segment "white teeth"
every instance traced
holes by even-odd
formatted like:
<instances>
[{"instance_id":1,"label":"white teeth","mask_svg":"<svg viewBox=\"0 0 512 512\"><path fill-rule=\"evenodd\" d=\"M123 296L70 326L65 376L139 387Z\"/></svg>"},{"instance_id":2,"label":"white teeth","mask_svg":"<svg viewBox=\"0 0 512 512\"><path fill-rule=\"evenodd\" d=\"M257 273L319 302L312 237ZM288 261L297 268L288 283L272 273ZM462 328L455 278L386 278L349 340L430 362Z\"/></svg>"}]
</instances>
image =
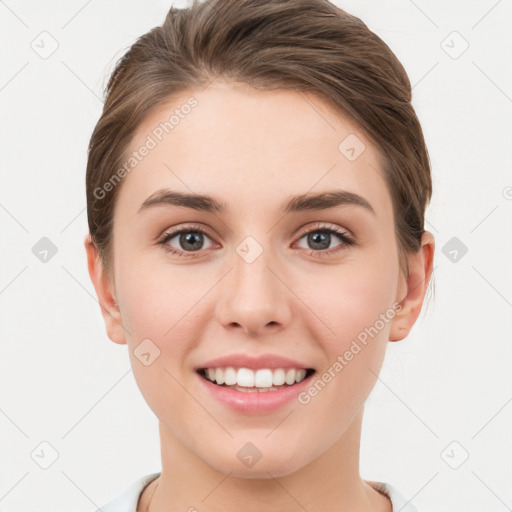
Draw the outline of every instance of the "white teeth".
<instances>
[{"instance_id":1,"label":"white teeth","mask_svg":"<svg viewBox=\"0 0 512 512\"><path fill-rule=\"evenodd\" d=\"M235 369L231 367L229 367L225 369L224 374L224 381L226 385L233 385L237 384L237 373Z\"/></svg>"},{"instance_id":2,"label":"white teeth","mask_svg":"<svg viewBox=\"0 0 512 512\"><path fill-rule=\"evenodd\" d=\"M306 370L304 369L300 369L296 371L296 373L295 382L298 383L305 379L306 374Z\"/></svg>"},{"instance_id":3,"label":"white teeth","mask_svg":"<svg viewBox=\"0 0 512 512\"><path fill-rule=\"evenodd\" d=\"M215 372L215 379L217 383L218 384L220 385L224 383L224 372L221 368L217 368Z\"/></svg>"},{"instance_id":4,"label":"white teeth","mask_svg":"<svg viewBox=\"0 0 512 512\"><path fill-rule=\"evenodd\" d=\"M249 369L245 368L239 368L237 374L237 385L245 387L254 387L255 375L253 371ZM217 383L219 383L218 381L217 379Z\"/></svg>"},{"instance_id":5,"label":"white teeth","mask_svg":"<svg viewBox=\"0 0 512 512\"><path fill-rule=\"evenodd\" d=\"M295 369L289 369L286 373L286 375L285 380L286 384L291 385L295 383L296 372Z\"/></svg>"},{"instance_id":6,"label":"white teeth","mask_svg":"<svg viewBox=\"0 0 512 512\"><path fill-rule=\"evenodd\" d=\"M262 369L254 370L246 368L239 368L228 367L224 368L206 368L205 375L207 379L220 385L248 388L259 388L263 390L269 390L275 386L292 385L300 382L304 380L306 376L307 370L302 368L293 368L285 370L281 368L275 369Z\"/></svg>"},{"instance_id":7,"label":"white teeth","mask_svg":"<svg viewBox=\"0 0 512 512\"><path fill-rule=\"evenodd\" d=\"M255 386L261 388L265 388L272 387L273 380L272 375L272 371L268 369L261 369L256 371L255 376Z\"/></svg>"},{"instance_id":8,"label":"white teeth","mask_svg":"<svg viewBox=\"0 0 512 512\"><path fill-rule=\"evenodd\" d=\"M282 369L276 369L278 370L274 370L272 378L273 384L274 386L283 385L285 382L285 371Z\"/></svg>"}]
</instances>

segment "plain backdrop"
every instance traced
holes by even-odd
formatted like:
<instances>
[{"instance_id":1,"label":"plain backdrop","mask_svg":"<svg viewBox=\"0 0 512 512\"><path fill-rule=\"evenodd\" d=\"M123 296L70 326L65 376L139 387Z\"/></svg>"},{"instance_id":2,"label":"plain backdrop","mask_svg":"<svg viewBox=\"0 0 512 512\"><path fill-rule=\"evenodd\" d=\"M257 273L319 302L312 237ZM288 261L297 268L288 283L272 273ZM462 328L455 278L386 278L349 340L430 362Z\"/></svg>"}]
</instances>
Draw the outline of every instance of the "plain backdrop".
<instances>
[{"instance_id":1,"label":"plain backdrop","mask_svg":"<svg viewBox=\"0 0 512 512\"><path fill-rule=\"evenodd\" d=\"M87 270L83 239L87 232L85 189L86 146L102 107L102 90L115 62L139 35L162 23L171 3L163 0L141 1L100 0L34 1L0 1L0 128L1 132L0 243L0 511L6 512L35 511L90 511L114 498L138 477L161 469L157 420L145 402L133 378L126 348L109 341ZM452 1L440 0L349 0L333 2L360 18L389 45L406 68L413 86L413 102L423 127L432 162L434 196L427 212L427 228L436 236L435 289L407 340L389 344L382 372L367 403L362 435L361 472L363 478L391 483L421 511L503 511L512 509L512 283L511 274L512 252L512 2L508 0ZM46 262L39 260L37 243L54 247Z\"/></svg>"}]
</instances>

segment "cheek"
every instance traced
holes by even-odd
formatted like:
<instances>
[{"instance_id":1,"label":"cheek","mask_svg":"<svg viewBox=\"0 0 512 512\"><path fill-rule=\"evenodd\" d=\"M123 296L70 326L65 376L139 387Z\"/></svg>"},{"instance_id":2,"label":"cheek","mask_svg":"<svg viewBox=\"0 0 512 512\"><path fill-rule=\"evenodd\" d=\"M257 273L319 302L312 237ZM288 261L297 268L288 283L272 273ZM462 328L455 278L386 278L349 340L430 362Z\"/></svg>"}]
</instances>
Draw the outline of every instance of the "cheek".
<instances>
[{"instance_id":1,"label":"cheek","mask_svg":"<svg viewBox=\"0 0 512 512\"><path fill-rule=\"evenodd\" d=\"M315 411L326 423L333 426L333 435L357 412L373 388L384 359L391 322L395 312L393 308L394 292L398 275L398 267L396 262L382 254L381 258L363 262L359 260L357 264L341 266L337 272L333 272L326 278L316 280L315 293L309 295L309 306L322 320L313 335L321 344L327 358L325 364L310 387Z\"/></svg>"},{"instance_id":2,"label":"cheek","mask_svg":"<svg viewBox=\"0 0 512 512\"><path fill-rule=\"evenodd\" d=\"M144 269L142 265L133 264L130 269L127 265L119 267L119 292L123 299L123 321L127 329L132 334L132 342L136 342L135 336L152 338L165 345L170 345L169 341L178 336L183 329L196 325L199 313L204 303L201 299L213 285L207 280L202 278L199 271L193 272L193 267L177 266L173 267L164 265L160 266L149 265Z\"/></svg>"},{"instance_id":3,"label":"cheek","mask_svg":"<svg viewBox=\"0 0 512 512\"><path fill-rule=\"evenodd\" d=\"M330 273L320 277L316 276L312 281L306 303L318 316L324 322L322 331L318 332L319 340L329 341L330 348L329 352L342 350L367 329L376 325L384 337L389 328L389 321L382 325L381 316L389 311L393 304L398 276L397 268L393 262L386 263L376 259L364 264L340 266L337 270L330 269Z\"/></svg>"},{"instance_id":4,"label":"cheek","mask_svg":"<svg viewBox=\"0 0 512 512\"><path fill-rule=\"evenodd\" d=\"M127 335L131 364L136 382L148 405L159 418L163 417L171 411L182 410L184 405L190 402L179 383L184 383L184 372L189 371L183 366L189 352L202 337L201 333L205 327L203 322L208 315L205 309L207 302L199 300L212 286L202 279L197 281L185 278L183 270L176 269L171 273L169 269L152 267L150 271L142 272L140 266L131 273L125 268L126 274L121 275L119 291L123 298L122 322L130 334ZM144 353L150 353L144 362ZM151 364L146 365L148 358Z\"/></svg>"}]
</instances>

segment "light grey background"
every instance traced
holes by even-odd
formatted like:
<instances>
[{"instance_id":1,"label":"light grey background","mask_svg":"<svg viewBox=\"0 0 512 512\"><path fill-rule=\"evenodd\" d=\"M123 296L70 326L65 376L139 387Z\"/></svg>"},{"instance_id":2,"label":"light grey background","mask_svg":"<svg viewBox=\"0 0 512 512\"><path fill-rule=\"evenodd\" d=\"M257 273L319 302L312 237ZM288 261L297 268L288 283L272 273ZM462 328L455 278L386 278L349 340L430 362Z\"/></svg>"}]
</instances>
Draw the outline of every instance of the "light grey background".
<instances>
[{"instance_id":1,"label":"light grey background","mask_svg":"<svg viewBox=\"0 0 512 512\"><path fill-rule=\"evenodd\" d=\"M158 422L139 392L131 371L126 347L109 341L87 270L83 240L87 230L85 203L86 145L102 108L102 89L115 62L137 37L162 22L171 3L167 1L6 1L0 1L0 105L1 153L0 222L1 228L0 295L0 511L81 511L94 509L115 497L136 478L160 469ZM512 314L512 166L512 68L512 1L347 0L334 2L360 18L389 44L406 68L413 85L413 102L424 129L433 167L434 196L427 217L427 228L436 236L435 292L407 340L389 344L381 376L367 403L362 439L361 470L363 478L390 482L422 511L504 511L512 508ZM32 251L43 236L56 245L57 253L44 264ZM59 455L46 470L40 466L51 463L52 449ZM463 256L460 244L468 248Z\"/></svg>"}]
</instances>

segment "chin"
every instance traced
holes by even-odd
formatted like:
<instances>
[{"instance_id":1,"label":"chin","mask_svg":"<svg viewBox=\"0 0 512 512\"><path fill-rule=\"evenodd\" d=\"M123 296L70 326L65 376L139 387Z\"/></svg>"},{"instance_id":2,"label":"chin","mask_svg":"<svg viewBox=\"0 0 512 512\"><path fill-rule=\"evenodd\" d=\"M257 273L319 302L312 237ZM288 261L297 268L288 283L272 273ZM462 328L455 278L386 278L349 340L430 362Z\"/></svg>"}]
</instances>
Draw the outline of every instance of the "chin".
<instances>
[{"instance_id":1,"label":"chin","mask_svg":"<svg viewBox=\"0 0 512 512\"><path fill-rule=\"evenodd\" d=\"M241 461L238 455L233 458L226 459L221 457L208 461L205 460L213 469L236 478L253 479L268 479L274 477L284 477L298 471L302 466L298 460L292 460L295 454L291 453L288 457L283 452L278 455L275 452L270 455L261 454L261 458L255 462L248 460L245 464L243 461L243 455L241 455Z\"/></svg>"}]
</instances>

